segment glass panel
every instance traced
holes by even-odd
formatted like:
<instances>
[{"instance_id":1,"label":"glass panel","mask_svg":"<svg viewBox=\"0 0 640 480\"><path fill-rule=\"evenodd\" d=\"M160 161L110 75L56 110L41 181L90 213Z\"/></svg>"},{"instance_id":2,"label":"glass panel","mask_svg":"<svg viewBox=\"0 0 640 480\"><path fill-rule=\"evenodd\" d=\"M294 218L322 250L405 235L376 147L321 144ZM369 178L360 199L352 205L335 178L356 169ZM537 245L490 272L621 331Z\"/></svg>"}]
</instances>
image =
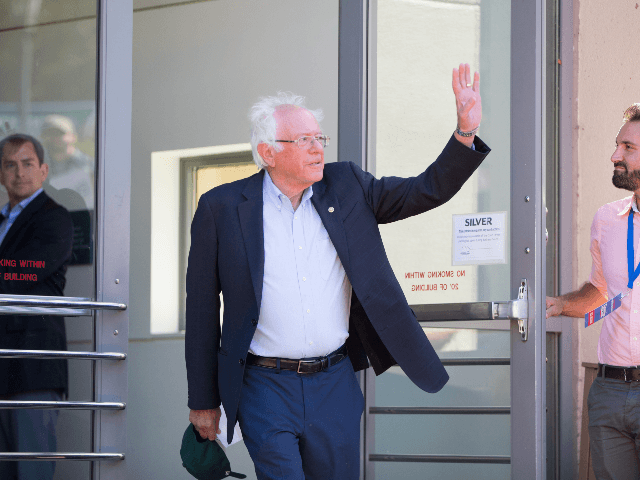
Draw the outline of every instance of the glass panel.
<instances>
[{"instance_id":1,"label":"glass panel","mask_svg":"<svg viewBox=\"0 0 640 480\"><path fill-rule=\"evenodd\" d=\"M405 0L379 0L377 15L377 107L374 174L378 177L386 175L410 176L419 174L434 160L451 136L456 126L455 100L451 87L451 71L461 62L469 62L472 69L480 71L483 117L479 135L493 150L488 158L458 194L444 206L397 224L380 226L386 250L410 304L451 303L509 299L509 264L452 266L452 215L510 211L510 0L483 2L477 0L420 2ZM429 281L429 275L437 277L443 272L453 272L456 281ZM505 258L509 258L509 241Z\"/></svg>"},{"instance_id":2,"label":"glass panel","mask_svg":"<svg viewBox=\"0 0 640 480\"><path fill-rule=\"evenodd\" d=\"M384 454L497 455L510 455L510 415L456 414L395 415L375 414L375 453ZM446 366L450 380L438 394L432 395L417 389L399 367L393 367L375 379L375 406L432 407L508 407L510 403L510 383L509 366ZM509 331L462 329L425 328L425 332L431 340L441 359L454 358L508 358L510 350ZM503 465L482 465L478 476L464 473L471 472L469 465L456 465L420 464L410 466L399 463L389 463L377 462L375 466L377 478L388 478L384 472L394 472L393 478L438 478L447 479L470 478L509 478L510 470ZM402 476L397 472L404 471L413 476Z\"/></svg>"},{"instance_id":3,"label":"glass panel","mask_svg":"<svg viewBox=\"0 0 640 480\"><path fill-rule=\"evenodd\" d=\"M2 74L0 93L0 141L14 134L30 134L43 148L42 159L31 142L18 139L4 146L0 169L0 209L9 204L4 213L13 213L0 223L0 236L5 235L0 250L0 294L95 297L94 249L95 215L96 51L97 33L97 0L9 0L0 2L0 70ZM1 316L0 321L1 348L94 350L92 318L32 317ZM64 371L68 367L69 377L68 400L93 400L92 365L90 361L16 360L2 360L0 371L8 372L13 380L1 382L2 395L10 395L19 391L65 389ZM90 452L92 439L91 412L61 411L57 424L57 451ZM91 465L87 462L61 462L56 467L56 478L90 478ZM64 210L37 193L40 186ZM19 203L30 198L37 194L21 212Z\"/></svg>"},{"instance_id":4,"label":"glass panel","mask_svg":"<svg viewBox=\"0 0 640 480\"><path fill-rule=\"evenodd\" d=\"M450 379L443 389L436 395L427 394L421 390L417 389L399 367L393 367L376 378L376 387L375 406L510 406L509 366L500 366L446 366ZM450 358L510 358L509 335L508 331L465 329L423 328L431 341L439 357L443 360Z\"/></svg>"},{"instance_id":5,"label":"glass panel","mask_svg":"<svg viewBox=\"0 0 640 480\"><path fill-rule=\"evenodd\" d=\"M451 87L451 70L464 61L480 72L483 119L478 135L493 150L487 159L454 198L437 209L392 225L381 225L381 232L391 264L410 304L453 303L506 300L510 298L509 233L510 181L510 0L486 2L470 0L418 2L409 0L377 0L376 110L373 172L378 178L385 175L414 176L425 170L435 159L450 138L456 126L455 100ZM465 455L510 455L510 415L387 415L375 414L375 453ZM510 407L510 368L506 366L460 366L447 368L451 379L440 392L431 396L416 388L399 368L395 367L375 379L375 405L406 406ZM453 215L505 212L506 263L465 264L453 263ZM434 329L424 329L441 358L474 358L510 357L509 331ZM376 462L376 478L510 478L510 465L412 464Z\"/></svg>"},{"instance_id":6,"label":"glass panel","mask_svg":"<svg viewBox=\"0 0 640 480\"><path fill-rule=\"evenodd\" d=\"M509 435L510 419L508 415L376 415L376 454L420 454L455 455L509 455L510 449ZM389 435L388 432L396 429L402 432L402 436ZM453 477L438 477L442 478L455 478Z\"/></svg>"},{"instance_id":7,"label":"glass panel","mask_svg":"<svg viewBox=\"0 0 640 480\"><path fill-rule=\"evenodd\" d=\"M178 6L181 4L189 4L205 2L214 1L212 0L133 0L133 8L134 12L143 10L147 10L167 7Z\"/></svg>"},{"instance_id":8,"label":"glass panel","mask_svg":"<svg viewBox=\"0 0 640 480\"><path fill-rule=\"evenodd\" d=\"M58 2L53 0L43 1L14 0L0 4L0 17L5 28L0 28L0 62L3 74L3 86L0 92L0 138L17 133L31 135L41 142L48 171L43 187L48 195L71 212L74 228L72 265L93 266L93 231L96 111L96 0ZM79 268L67 274L68 290L65 295L93 296L93 278L93 268ZM10 198L5 185L0 188L0 206L5 205Z\"/></svg>"},{"instance_id":9,"label":"glass panel","mask_svg":"<svg viewBox=\"0 0 640 480\"><path fill-rule=\"evenodd\" d=\"M492 480L510 480L511 470L510 465L461 464L451 464L401 463L391 462L389 463L375 462L375 474L377 479L392 479L396 478L410 480L437 479L457 479Z\"/></svg>"}]
</instances>

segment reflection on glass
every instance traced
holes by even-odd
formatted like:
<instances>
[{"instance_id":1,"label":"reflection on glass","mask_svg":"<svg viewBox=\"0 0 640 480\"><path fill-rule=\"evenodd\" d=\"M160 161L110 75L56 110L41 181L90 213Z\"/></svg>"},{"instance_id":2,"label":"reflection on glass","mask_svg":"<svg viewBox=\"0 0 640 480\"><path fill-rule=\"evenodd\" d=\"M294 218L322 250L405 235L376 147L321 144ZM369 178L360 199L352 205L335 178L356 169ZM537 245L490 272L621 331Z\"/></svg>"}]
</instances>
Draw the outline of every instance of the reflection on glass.
<instances>
[{"instance_id":1,"label":"reflection on glass","mask_svg":"<svg viewBox=\"0 0 640 480\"><path fill-rule=\"evenodd\" d=\"M454 96L451 90L451 70L464 62L480 72L483 115L479 136L492 148L492 152L474 175L448 203L434 210L391 226L381 226L382 235L391 264L410 304L451 303L509 299L509 265L452 265L452 214L509 211L510 195L510 108L510 2L506 0L483 2L477 0L430 2L379 0L377 4L376 117L374 174L378 177L386 175L411 176L421 173L433 162L455 130L456 118Z\"/></svg>"},{"instance_id":2,"label":"reflection on glass","mask_svg":"<svg viewBox=\"0 0 640 480\"><path fill-rule=\"evenodd\" d=\"M27 133L39 139L45 148L45 161L51 170L43 188L54 200L72 212L75 231L74 257L71 264L88 265L93 263L92 228L94 200L96 105L95 101L96 81L96 0L70 0L63 2L51 0L14 0L0 3L0 61L3 87L0 91L0 139L10 133ZM7 201L6 190L0 189L0 205ZM89 297L93 292L83 292Z\"/></svg>"},{"instance_id":3,"label":"reflection on glass","mask_svg":"<svg viewBox=\"0 0 640 480\"><path fill-rule=\"evenodd\" d=\"M70 205L74 210L93 209L94 205L93 187L94 183L94 159L78 148L78 135L73 120L67 116L56 114L45 116L42 128L41 136L47 156L49 167L49 185L53 190L70 189L79 194L79 198L76 197L77 205ZM86 146L93 150L93 143Z\"/></svg>"},{"instance_id":4,"label":"reflection on glass","mask_svg":"<svg viewBox=\"0 0 640 480\"><path fill-rule=\"evenodd\" d=\"M395 367L376 378L376 386L375 405L380 406L510 406L509 366L445 366L451 379L438 394L428 394L416 388L399 367ZM442 360L450 358L510 358L509 331L462 329L424 328L425 332Z\"/></svg>"},{"instance_id":5,"label":"reflection on glass","mask_svg":"<svg viewBox=\"0 0 640 480\"><path fill-rule=\"evenodd\" d=\"M37 160L33 168L25 163L30 152L20 151L17 158L1 158L0 210L5 207L5 218L0 219L0 233L5 241L0 246L0 292L13 294L91 297L95 296L93 250L94 246L96 93L96 0L7 0L0 2L0 70L2 74L0 93L0 141L16 134L27 134L35 138L23 145L43 144L42 155L35 151ZM69 400L92 400L92 374L90 362L73 362L46 360L13 360L4 360L0 370L10 377L1 384L12 389L4 394L21 396L28 400L44 400L39 395L66 395ZM0 340L2 348L61 350L66 348L65 335L73 350L94 350L92 323L86 319L34 316L4 316L0 322ZM91 451L91 414L61 411L57 423L57 436L52 419L33 417L29 426L20 430L34 433L30 437L47 440L47 444L23 444L21 448L4 445L0 450L45 451ZM90 478L90 463L68 462L55 465L57 478ZM52 479L53 462L22 462L32 469L26 478ZM21 212L14 200L35 186L43 188ZM13 472L2 468L16 468L17 462L0 462L0 478L14 478ZM51 250L65 242L67 254L56 253ZM7 278L6 273L16 274Z\"/></svg>"},{"instance_id":6,"label":"reflection on glass","mask_svg":"<svg viewBox=\"0 0 640 480\"><path fill-rule=\"evenodd\" d=\"M510 455L510 415L462 415L458 414L394 415L377 414L373 416L375 423L375 453L461 455ZM445 366L451 379L438 394L428 394L416 388L399 367L393 367L375 379L375 406L432 407L508 407L510 403L510 366ZM509 331L501 331L466 329L424 328L425 332L442 360L449 358L510 358ZM407 476L401 478L433 478L450 479L469 478L508 479L511 471L503 465L485 465L477 472L468 465L451 465L423 464L407 465L397 464L401 470L393 471L396 464L376 464L376 474L386 478L381 472L394 472L394 478L400 478L399 471L406 472Z\"/></svg>"}]
</instances>

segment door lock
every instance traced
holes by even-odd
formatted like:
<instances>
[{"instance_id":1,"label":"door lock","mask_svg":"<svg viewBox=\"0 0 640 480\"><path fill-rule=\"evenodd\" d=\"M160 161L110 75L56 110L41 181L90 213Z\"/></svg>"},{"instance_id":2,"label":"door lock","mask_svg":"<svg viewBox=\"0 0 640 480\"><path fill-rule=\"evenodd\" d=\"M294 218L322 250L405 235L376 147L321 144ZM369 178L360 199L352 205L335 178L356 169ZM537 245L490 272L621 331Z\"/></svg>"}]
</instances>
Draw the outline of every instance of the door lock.
<instances>
[{"instance_id":1,"label":"door lock","mask_svg":"<svg viewBox=\"0 0 640 480\"><path fill-rule=\"evenodd\" d=\"M503 319L518 320L518 329L521 335L522 342L526 342L528 335L528 288L526 279L522 279L519 289L517 299L505 302L493 302L493 319Z\"/></svg>"}]
</instances>

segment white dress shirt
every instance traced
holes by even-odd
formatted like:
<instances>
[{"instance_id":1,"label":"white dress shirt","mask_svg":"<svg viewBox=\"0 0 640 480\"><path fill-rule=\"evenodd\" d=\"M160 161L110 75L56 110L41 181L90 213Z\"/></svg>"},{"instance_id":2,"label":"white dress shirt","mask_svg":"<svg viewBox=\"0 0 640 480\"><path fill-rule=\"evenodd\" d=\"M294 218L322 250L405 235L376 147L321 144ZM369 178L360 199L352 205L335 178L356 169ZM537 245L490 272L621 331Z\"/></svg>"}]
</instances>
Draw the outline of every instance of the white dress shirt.
<instances>
[{"instance_id":1,"label":"white dress shirt","mask_svg":"<svg viewBox=\"0 0 640 480\"><path fill-rule=\"evenodd\" d=\"M250 346L250 352L262 356L294 359L324 356L340 347L348 336L348 322L352 289L341 262L324 226L311 201L313 193L311 186L304 191L299 208L294 212L290 200L278 189L265 170L263 185L263 217L265 262L264 266L263 289L258 325Z\"/></svg>"}]
</instances>

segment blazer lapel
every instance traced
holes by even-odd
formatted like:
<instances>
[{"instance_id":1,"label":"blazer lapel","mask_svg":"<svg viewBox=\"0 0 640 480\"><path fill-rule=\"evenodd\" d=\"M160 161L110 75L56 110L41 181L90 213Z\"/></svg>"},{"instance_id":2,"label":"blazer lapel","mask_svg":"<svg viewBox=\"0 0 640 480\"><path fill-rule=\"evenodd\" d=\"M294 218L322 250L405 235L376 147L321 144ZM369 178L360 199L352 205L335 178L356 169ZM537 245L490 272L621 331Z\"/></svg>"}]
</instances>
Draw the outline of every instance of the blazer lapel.
<instances>
[{"instance_id":1,"label":"blazer lapel","mask_svg":"<svg viewBox=\"0 0 640 480\"><path fill-rule=\"evenodd\" d=\"M257 308L260 309L261 305L261 301L264 271L264 242L263 219L263 187L264 169L260 172L251 177L242 193L247 200L238 205L238 213L246 251L250 269L251 278L256 298Z\"/></svg>"},{"instance_id":2,"label":"blazer lapel","mask_svg":"<svg viewBox=\"0 0 640 480\"><path fill-rule=\"evenodd\" d=\"M5 236L0 247L0 256L4 255L6 248L10 245L14 245L13 237L15 236L17 232L20 232L23 227L30 219L44 204L47 201L48 197L43 191L37 196L36 196L18 216Z\"/></svg>"},{"instance_id":3,"label":"blazer lapel","mask_svg":"<svg viewBox=\"0 0 640 480\"><path fill-rule=\"evenodd\" d=\"M344 268L348 275L350 272L350 266L346 233L344 227L339 203L336 195L332 188L328 188L324 180L321 180L313 185L313 194L311 198L312 202L316 209L332 241Z\"/></svg>"}]
</instances>

